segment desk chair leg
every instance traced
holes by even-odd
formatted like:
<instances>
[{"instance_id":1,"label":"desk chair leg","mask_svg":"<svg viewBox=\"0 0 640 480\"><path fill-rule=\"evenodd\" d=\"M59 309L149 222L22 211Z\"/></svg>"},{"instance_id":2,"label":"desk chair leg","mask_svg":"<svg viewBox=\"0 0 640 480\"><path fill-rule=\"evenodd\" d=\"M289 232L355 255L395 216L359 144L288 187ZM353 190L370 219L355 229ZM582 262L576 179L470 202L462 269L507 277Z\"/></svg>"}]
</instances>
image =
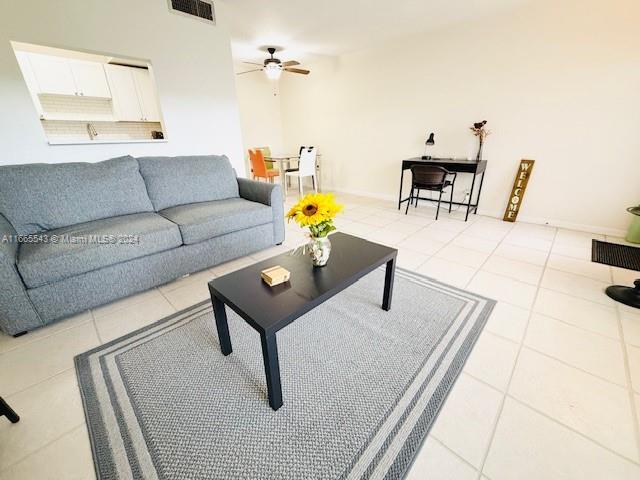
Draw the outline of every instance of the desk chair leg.
<instances>
[{"instance_id":1,"label":"desk chair leg","mask_svg":"<svg viewBox=\"0 0 640 480\"><path fill-rule=\"evenodd\" d=\"M303 196L303 189L302 180L302 176L299 175L298 177L299 191L299 195L301 199Z\"/></svg>"},{"instance_id":2,"label":"desk chair leg","mask_svg":"<svg viewBox=\"0 0 640 480\"><path fill-rule=\"evenodd\" d=\"M415 204L414 208L417 208L418 204L418 202L420 195L420 189L416 189L417 191L415 199Z\"/></svg>"},{"instance_id":3,"label":"desk chair leg","mask_svg":"<svg viewBox=\"0 0 640 480\"><path fill-rule=\"evenodd\" d=\"M438 219L439 209L440 207L443 190L440 190L439 197L438 201L436 214L435 219L436 220Z\"/></svg>"},{"instance_id":4,"label":"desk chair leg","mask_svg":"<svg viewBox=\"0 0 640 480\"><path fill-rule=\"evenodd\" d=\"M450 200L449 203L449 213L451 213L452 209L452 204L454 188L453 183L451 186Z\"/></svg>"},{"instance_id":5,"label":"desk chair leg","mask_svg":"<svg viewBox=\"0 0 640 480\"><path fill-rule=\"evenodd\" d=\"M315 193L318 193L317 184L315 174L311 176L313 188L314 188Z\"/></svg>"},{"instance_id":6,"label":"desk chair leg","mask_svg":"<svg viewBox=\"0 0 640 480\"><path fill-rule=\"evenodd\" d=\"M21 419L16 412L0 397L0 416L6 416L8 420L12 423L16 423Z\"/></svg>"},{"instance_id":7,"label":"desk chair leg","mask_svg":"<svg viewBox=\"0 0 640 480\"><path fill-rule=\"evenodd\" d=\"M410 206L413 200L413 196L414 190L413 186L412 186L409 199L408 199L405 211L405 215L409 214L408 213L409 206Z\"/></svg>"}]
</instances>

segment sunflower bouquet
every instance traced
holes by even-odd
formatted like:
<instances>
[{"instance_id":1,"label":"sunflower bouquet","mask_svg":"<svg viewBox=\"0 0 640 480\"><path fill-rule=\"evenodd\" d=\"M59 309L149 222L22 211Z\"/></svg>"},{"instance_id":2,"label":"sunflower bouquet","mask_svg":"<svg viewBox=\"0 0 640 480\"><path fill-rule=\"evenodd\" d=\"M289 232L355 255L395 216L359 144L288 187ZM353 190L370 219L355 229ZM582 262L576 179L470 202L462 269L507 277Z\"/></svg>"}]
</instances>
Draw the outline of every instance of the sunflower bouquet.
<instances>
[{"instance_id":1,"label":"sunflower bouquet","mask_svg":"<svg viewBox=\"0 0 640 480\"><path fill-rule=\"evenodd\" d=\"M291 208L286 215L289 221L293 220L303 228L308 227L312 237L317 238L325 237L331 232L336 230L333 220L336 216L344 207L336 202L333 194L320 194L316 193L307 195Z\"/></svg>"},{"instance_id":2,"label":"sunflower bouquet","mask_svg":"<svg viewBox=\"0 0 640 480\"><path fill-rule=\"evenodd\" d=\"M333 220L339 212L343 209L343 205L336 203L333 194L320 194L316 193L307 195L291 208L286 215L288 222L292 220L299 224L302 228L308 228L310 233L310 241L308 245L309 251L313 261L314 266L323 266L327 264L331 249L331 243L327 237L331 232L336 230ZM302 252L306 251L306 245Z\"/></svg>"}]
</instances>

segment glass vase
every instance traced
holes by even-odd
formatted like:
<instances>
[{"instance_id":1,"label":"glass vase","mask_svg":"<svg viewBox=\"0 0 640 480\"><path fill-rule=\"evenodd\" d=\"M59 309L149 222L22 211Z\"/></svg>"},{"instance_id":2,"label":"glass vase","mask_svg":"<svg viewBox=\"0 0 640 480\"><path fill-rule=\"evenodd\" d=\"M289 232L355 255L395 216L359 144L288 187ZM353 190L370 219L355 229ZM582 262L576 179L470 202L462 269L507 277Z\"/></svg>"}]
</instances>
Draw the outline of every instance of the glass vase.
<instances>
[{"instance_id":1,"label":"glass vase","mask_svg":"<svg viewBox=\"0 0 640 480\"><path fill-rule=\"evenodd\" d=\"M331 243L328 237L311 237L310 241L308 245L310 255L312 259L313 265L316 267L321 267L326 265L329 259L331 251Z\"/></svg>"}]
</instances>

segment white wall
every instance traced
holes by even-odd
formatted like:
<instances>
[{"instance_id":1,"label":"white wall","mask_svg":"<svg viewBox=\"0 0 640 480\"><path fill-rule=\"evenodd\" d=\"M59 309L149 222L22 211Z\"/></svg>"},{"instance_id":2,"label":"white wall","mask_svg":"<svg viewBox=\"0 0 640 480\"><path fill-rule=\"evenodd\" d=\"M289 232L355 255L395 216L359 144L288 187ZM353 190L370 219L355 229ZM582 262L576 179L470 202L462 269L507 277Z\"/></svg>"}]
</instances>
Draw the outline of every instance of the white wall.
<instances>
[{"instance_id":1,"label":"white wall","mask_svg":"<svg viewBox=\"0 0 640 480\"><path fill-rule=\"evenodd\" d=\"M40 162L96 161L124 154L142 155L227 154L240 175L244 174L241 134L227 24L223 2L216 2L217 26L170 13L165 0L58 0L10 1L2 1L0 23L0 164ZM150 60L153 66L168 142L153 144L128 144L49 146L10 45L11 40L78 50L83 50Z\"/></svg>"},{"instance_id":2,"label":"white wall","mask_svg":"<svg viewBox=\"0 0 640 480\"><path fill-rule=\"evenodd\" d=\"M279 86L278 82L268 80L263 72L255 72L236 76L236 84L242 131L242 137L245 157L248 157L247 150L256 147L269 146L274 154L283 153L283 138ZM238 64L235 69L240 72L254 68L249 65Z\"/></svg>"},{"instance_id":3,"label":"white wall","mask_svg":"<svg viewBox=\"0 0 640 480\"><path fill-rule=\"evenodd\" d=\"M477 142L467 128L475 121L486 119L493 134L488 138L484 156L489 162L480 212L502 217L519 160L524 157L537 160L519 219L618 234L627 227L630 218L623 208L640 203L640 60L639 41L640 3L635 0L565 0L561 1L537 0L514 12L429 33L313 65L309 77L283 76L280 87L285 148L293 149L307 141L320 146L323 154L324 185L348 191L361 192L393 198L397 195L400 159L423 154L425 134L434 130L436 142L432 155L474 157Z\"/></svg>"}]
</instances>

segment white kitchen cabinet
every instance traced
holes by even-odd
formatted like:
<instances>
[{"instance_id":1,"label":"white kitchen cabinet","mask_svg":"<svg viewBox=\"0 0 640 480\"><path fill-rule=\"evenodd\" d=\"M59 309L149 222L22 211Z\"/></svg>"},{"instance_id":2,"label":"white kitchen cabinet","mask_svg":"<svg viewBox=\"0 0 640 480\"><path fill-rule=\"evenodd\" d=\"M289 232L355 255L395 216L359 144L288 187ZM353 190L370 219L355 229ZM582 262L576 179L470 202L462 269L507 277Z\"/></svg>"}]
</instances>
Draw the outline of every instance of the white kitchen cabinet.
<instances>
[{"instance_id":1,"label":"white kitchen cabinet","mask_svg":"<svg viewBox=\"0 0 640 480\"><path fill-rule=\"evenodd\" d=\"M38 95L39 88L37 82L28 54L26 52L16 51L15 53L17 60L25 81L25 83L28 89L39 116L43 116L43 110Z\"/></svg>"},{"instance_id":2,"label":"white kitchen cabinet","mask_svg":"<svg viewBox=\"0 0 640 480\"><path fill-rule=\"evenodd\" d=\"M105 68L113 99L114 114L118 121L136 121L161 122L160 113L155 86L148 69L107 64Z\"/></svg>"},{"instance_id":3,"label":"white kitchen cabinet","mask_svg":"<svg viewBox=\"0 0 640 480\"><path fill-rule=\"evenodd\" d=\"M77 93L81 96L95 97L100 98L111 98L111 94L105 73L103 64L95 62L76 60L69 60L69 64L75 81Z\"/></svg>"},{"instance_id":4,"label":"white kitchen cabinet","mask_svg":"<svg viewBox=\"0 0 640 480\"><path fill-rule=\"evenodd\" d=\"M71 95L104 98L112 98L105 74L103 65L100 63L39 54L29 53L28 56L38 89L38 93L45 94Z\"/></svg>"},{"instance_id":5,"label":"white kitchen cabinet","mask_svg":"<svg viewBox=\"0 0 640 480\"><path fill-rule=\"evenodd\" d=\"M131 67L107 64L105 68L112 95L112 99L115 119L119 121L143 121L143 114L139 99L135 81Z\"/></svg>"},{"instance_id":6,"label":"white kitchen cabinet","mask_svg":"<svg viewBox=\"0 0 640 480\"><path fill-rule=\"evenodd\" d=\"M155 122L160 122L160 111L158 105L158 100L155 85L148 69L131 68L134 77L144 121Z\"/></svg>"},{"instance_id":7,"label":"white kitchen cabinet","mask_svg":"<svg viewBox=\"0 0 640 480\"><path fill-rule=\"evenodd\" d=\"M67 59L60 57L32 53L28 55L38 88L38 93L45 94L76 95L77 89L71 68Z\"/></svg>"}]
</instances>

